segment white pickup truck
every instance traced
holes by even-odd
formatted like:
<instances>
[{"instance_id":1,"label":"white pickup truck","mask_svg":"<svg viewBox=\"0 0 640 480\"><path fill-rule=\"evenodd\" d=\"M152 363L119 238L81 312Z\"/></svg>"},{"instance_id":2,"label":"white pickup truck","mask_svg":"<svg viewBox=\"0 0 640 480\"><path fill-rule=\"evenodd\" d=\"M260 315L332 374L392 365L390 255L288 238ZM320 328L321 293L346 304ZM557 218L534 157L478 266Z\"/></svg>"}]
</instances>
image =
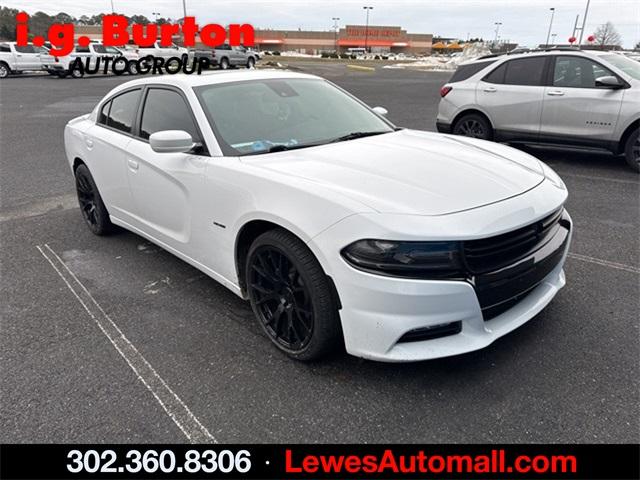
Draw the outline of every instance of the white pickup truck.
<instances>
[{"instance_id":1,"label":"white pickup truck","mask_svg":"<svg viewBox=\"0 0 640 480\"><path fill-rule=\"evenodd\" d=\"M14 42L4 42L0 44L0 79L8 77L11 73L21 73L27 71L41 71L42 69L40 50L32 45L23 46L19 46Z\"/></svg>"},{"instance_id":2,"label":"white pickup truck","mask_svg":"<svg viewBox=\"0 0 640 480\"><path fill-rule=\"evenodd\" d=\"M150 55L167 59L173 57L180 57L184 54L190 55L188 48L180 47L174 44L170 46L164 47L160 45L160 42L156 41L153 46L147 47L140 47L136 45L131 41L127 47L130 48L138 53L142 57Z\"/></svg>"},{"instance_id":3,"label":"white pickup truck","mask_svg":"<svg viewBox=\"0 0 640 480\"><path fill-rule=\"evenodd\" d=\"M92 42L87 47L76 46L69 55L57 57L47 54L42 54L42 68L52 75L56 75L62 78L70 75L74 78L80 78L84 76L84 72L77 68L72 68L76 59L81 57L83 65L85 65L86 59L89 58L89 68L95 68L98 59L123 57L129 60L137 60L139 55L131 51L112 47L108 47L96 42ZM136 63L130 63L130 73L134 74L138 73L135 69Z\"/></svg>"}]
</instances>

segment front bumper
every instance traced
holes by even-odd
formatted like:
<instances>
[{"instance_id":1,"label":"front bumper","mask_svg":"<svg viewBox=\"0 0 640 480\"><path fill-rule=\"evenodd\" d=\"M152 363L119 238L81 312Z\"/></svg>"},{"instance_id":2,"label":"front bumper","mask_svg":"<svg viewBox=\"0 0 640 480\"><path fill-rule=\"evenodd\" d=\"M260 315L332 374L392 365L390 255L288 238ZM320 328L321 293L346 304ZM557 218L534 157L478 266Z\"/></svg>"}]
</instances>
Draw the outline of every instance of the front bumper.
<instances>
[{"instance_id":1,"label":"front bumper","mask_svg":"<svg viewBox=\"0 0 640 480\"><path fill-rule=\"evenodd\" d=\"M356 270L341 257L328 259L317 253L325 270L333 278L342 306L340 313L346 349L352 355L380 361L396 362L425 360L461 354L483 348L522 325L539 313L565 284L563 267L570 244L572 229L570 217L566 214L567 234L562 244L557 248L554 263L545 272L545 276L536 279L536 284L507 309L485 321L477 290L468 280L420 280L389 277ZM544 217L559 207L566 197L566 193L554 194L555 187L547 186L510 200L482 208L483 212L479 215L472 210L448 216L413 219L405 218L401 223L407 224L406 231L414 230L423 238L432 238L435 232L451 231L463 225L471 231L494 229L491 233L471 236L477 238L493 236L504 232L503 225L514 222L517 213L524 214L519 207L528 208L526 224ZM369 230L368 222L361 220L364 215L357 215L340 223L312 240L310 244L313 250L326 251L346 243L343 236L348 230L361 232L362 238L376 238ZM461 331L436 338L417 341L403 341L409 333L435 327L447 329L451 325L459 326ZM382 238L403 239L396 233ZM532 206L533 197L540 202L536 207ZM422 234L419 225L428 225ZM516 222L509 230L522 226ZM531 219L531 209L535 216Z\"/></svg>"}]
</instances>

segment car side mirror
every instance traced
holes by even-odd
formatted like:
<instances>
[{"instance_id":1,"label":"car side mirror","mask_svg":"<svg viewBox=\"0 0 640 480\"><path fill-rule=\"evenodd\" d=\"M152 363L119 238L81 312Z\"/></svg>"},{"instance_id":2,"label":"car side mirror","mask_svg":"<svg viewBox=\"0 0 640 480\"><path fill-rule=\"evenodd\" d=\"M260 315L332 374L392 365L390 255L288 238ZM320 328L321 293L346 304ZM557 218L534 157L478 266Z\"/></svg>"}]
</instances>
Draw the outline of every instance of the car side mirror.
<instances>
[{"instance_id":1,"label":"car side mirror","mask_svg":"<svg viewBox=\"0 0 640 480\"><path fill-rule=\"evenodd\" d=\"M596 78L595 82L596 86L601 87L616 89L621 88L624 86L617 77L613 76L604 76Z\"/></svg>"},{"instance_id":2,"label":"car side mirror","mask_svg":"<svg viewBox=\"0 0 640 480\"><path fill-rule=\"evenodd\" d=\"M184 153L190 151L194 146L193 140L190 134L185 131L179 130L166 130L153 133L149 138L149 142L152 150L158 153Z\"/></svg>"},{"instance_id":3,"label":"car side mirror","mask_svg":"<svg viewBox=\"0 0 640 480\"><path fill-rule=\"evenodd\" d=\"M377 114L381 116L385 116L388 114L388 110L386 108L379 106L377 106L372 109L376 114Z\"/></svg>"}]
</instances>

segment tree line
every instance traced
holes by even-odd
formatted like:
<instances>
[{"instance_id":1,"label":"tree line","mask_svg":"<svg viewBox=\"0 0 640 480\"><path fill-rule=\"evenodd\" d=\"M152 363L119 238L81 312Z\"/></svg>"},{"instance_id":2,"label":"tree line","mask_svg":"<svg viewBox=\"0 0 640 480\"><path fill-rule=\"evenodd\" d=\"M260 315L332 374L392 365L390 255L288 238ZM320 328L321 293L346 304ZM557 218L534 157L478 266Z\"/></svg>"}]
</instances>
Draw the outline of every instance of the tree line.
<instances>
[{"instance_id":1,"label":"tree line","mask_svg":"<svg viewBox=\"0 0 640 480\"><path fill-rule=\"evenodd\" d=\"M51 25L58 23L72 23L78 25L101 25L103 16L109 13L103 13L91 16L83 15L78 18L72 16L64 12L61 12L54 15L50 15L41 11L39 11L30 16L29 23L29 32L31 36L38 35L46 37L48 31ZM20 11L18 9L0 6L0 39L13 40L16 38L16 16ZM128 19L130 23L147 24L153 21L142 15L135 15L131 16L123 15ZM161 17L154 22L159 24L170 23L172 19Z\"/></svg>"}]
</instances>

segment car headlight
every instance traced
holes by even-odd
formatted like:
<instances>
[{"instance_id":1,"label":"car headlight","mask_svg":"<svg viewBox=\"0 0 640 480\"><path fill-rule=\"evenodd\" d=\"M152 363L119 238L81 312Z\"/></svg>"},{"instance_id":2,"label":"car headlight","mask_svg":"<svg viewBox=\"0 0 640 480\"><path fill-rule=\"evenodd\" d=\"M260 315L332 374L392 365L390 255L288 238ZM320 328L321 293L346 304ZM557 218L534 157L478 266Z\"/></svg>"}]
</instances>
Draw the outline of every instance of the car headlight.
<instances>
[{"instance_id":1,"label":"car headlight","mask_svg":"<svg viewBox=\"0 0 640 480\"><path fill-rule=\"evenodd\" d=\"M543 162L540 162L545 176L548 180L556 186L561 189L566 190L566 186L560 176L550 167Z\"/></svg>"},{"instance_id":2,"label":"car headlight","mask_svg":"<svg viewBox=\"0 0 640 480\"><path fill-rule=\"evenodd\" d=\"M363 239L355 242L344 248L341 253L343 257L348 263L357 268L374 273L409 278L433 279L444 278L457 278L465 276L461 258L461 242L452 242L395 241L368 239Z\"/></svg>"}]
</instances>

